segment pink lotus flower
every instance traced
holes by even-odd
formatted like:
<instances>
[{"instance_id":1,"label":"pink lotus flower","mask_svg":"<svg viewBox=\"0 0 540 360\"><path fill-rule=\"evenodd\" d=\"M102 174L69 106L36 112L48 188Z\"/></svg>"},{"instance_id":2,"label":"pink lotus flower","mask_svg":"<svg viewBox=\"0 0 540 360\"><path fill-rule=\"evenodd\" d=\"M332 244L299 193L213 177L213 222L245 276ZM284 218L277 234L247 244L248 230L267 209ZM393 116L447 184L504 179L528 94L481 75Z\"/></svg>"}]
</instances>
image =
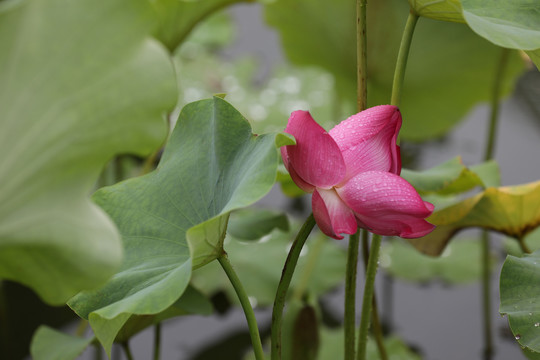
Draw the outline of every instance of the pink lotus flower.
<instances>
[{"instance_id":1,"label":"pink lotus flower","mask_svg":"<svg viewBox=\"0 0 540 360\"><path fill-rule=\"evenodd\" d=\"M324 234L336 239L342 239L342 234L354 234L358 226L380 235L414 238L424 236L433 230L435 226L424 220L433 212L434 205L423 201L414 188L405 180L399 176L401 169L400 153L396 141L401 124L401 114L396 106L382 105L367 109L343 121L328 132L318 125L308 111L296 111L292 113L285 131L295 137L296 145L281 147L282 159L294 182L304 191L312 193L312 206L316 223Z\"/></svg>"}]
</instances>

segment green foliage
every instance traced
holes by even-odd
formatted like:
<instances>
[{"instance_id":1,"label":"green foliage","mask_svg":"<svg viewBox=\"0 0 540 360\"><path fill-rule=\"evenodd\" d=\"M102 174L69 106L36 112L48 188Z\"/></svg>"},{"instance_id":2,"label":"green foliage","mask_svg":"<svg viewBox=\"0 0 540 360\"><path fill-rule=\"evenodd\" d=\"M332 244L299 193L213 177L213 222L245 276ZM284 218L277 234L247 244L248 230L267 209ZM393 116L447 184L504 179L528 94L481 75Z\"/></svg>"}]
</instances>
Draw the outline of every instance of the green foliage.
<instances>
[{"instance_id":1,"label":"green foliage","mask_svg":"<svg viewBox=\"0 0 540 360\"><path fill-rule=\"evenodd\" d=\"M404 115L404 121L401 133L403 139L419 141L442 135L453 127L474 104L488 99L500 49L476 35L465 25L430 20L423 17L416 28L409 58L403 91L401 108ZM324 0L280 0L266 6L266 18L268 23L279 30L284 49L289 59L295 64L320 66L334 75L341 100L355 104L356 88L356 43L355 2L340 0L332 2L331 6ZM370 106L389 102L396 58L406 18L409 11L407 2L399 0L382 0L368 4L368 97ZM503 85L503 94L507 94L523 68L523 64L517 53L512 53Z\"/></svg>"},{"instance_id":2,"label":"green foliage","mask_svg":"<svg viewBox=\"0 0 540 360\"><path fill-rule=\"evenodd\" d=\"M536 228L525 236L523 240L525 244L531 251L536 251L534 250L540 249L540 227L536 227ZM516 239L507 237L504 242L504 249L508 255L512 255L518 257L520 257L524 255L519 243Z\"/></svg>"},{"instance_id":3,"label":"green foliage","mask_svg":"<svg viewBox=\"0 0 540 360\"><path fill-rule=\"evenodd\" d=\"M462 14L462 9L461 0L439 0L435 1L431 0L409 0L410 7L420 16L437 20L447 21L464 23L465 21Z\"/></svg>"},{"instance_id":4,"label":"green foliage","mask_svg":"<svg viewBox=\"0 0 540 360\"><path fill-rule=\"evenodd\" d=\"M0 170L0 277L18 281L32 288L48 303L60 305L80 290L94 287L104 282L121 265L122 249L119 234L107 216L89 200L88 196L104 164L117 153L148 154L162 142L166 134L166 127L161 115L173 108L176 95L173 69L163 48L148 37L153 15L145 0L121 0L104 2L56 0L26 0L0 2L0 151L5 155Z\"/></svg>"},{"instance_id":5,"label":"green foliage","mask_svg":"<svg viewBox=\"0 0 540 360\"><path fill-rule=\"evenodd\" d=\"M191 286L188 286L185 291L179 299L169 307L160 313L149 315L132 315L126 322L118 333L115 339L116 342L121 342L129 340L134 335L148 327L159 323L170 318L181 316L194 314L205 315L210 315L213 310L212 303L200 292Z\"/></svg>"},{"instance_id":6,"label":"green foliage","mask_svg":"<svg viewBox=\"0 0 540 360\"><path fill-rule=\"evenodd\" d=\"M439 279L446 283L455 284L468 283L479 280L482 274L482 264L477 260L481 258L482 251L481 244L478 239L470 238L460 238L452 241L445 249L441 256L436 258L419 253L414 247L400 239L393 239L392 241L384 243L381 249L380 262L381 266L394 277L410 281L423 282Z\"/></svg>"},{"instance_id":7,"label":"green foliage","mask_svg":"<svg viewBox=\"0 0 540 360\"><path fill-rule=\"evenodd\" d=\"M343 359L344 353L343 345L344 341L343 330L332 330L323 328L321 332L321 343L322 345L319 354L319 359ZM418 354L414 353L402 340L393 336L384 339L384 345L389 359L410 360L420 360L421 358ZM376 344L370 337L368 341L366 353L366 359L375 360L380 360L380 358Z\"/></svg>"},{"instance_id":8,"label":"green foliage","mask_svg":"<svg viewBox=\"0 0 540 360\"><path fill-rule=\"evenodd\" d=\"M157 169L148 175L130 180L100 190L92 197L113 219L121 232L125 249L125 257L120 271L99 290L80 293L68 303L81 317L88 318L96 335L108 352L117 333L132 314L144 315L160 313L176 301L185 290L191 276L191 270L212 261L223 252L222 245L229 213L236 209L250 205L266 194L274 183L278 160L276 144L290 141L288 137L277 134L254 136L248 123L232 106L219 97L189 104L183 109Z\"/></svg>"},{"instance_id":9,"label":"green foliage","mask_svg":"<svg viewBox=\"0 0 540 360\"><path fill-rule=\"evenodd\" d=\"M500 181L500 175L497 163L493 161L488 162L468 168L462 162L460 157L456 157L446 162L424 171L415 171L404 169L402 171L401 176L411 183L420 194L429 194L448 195L462 193L472 189L477 186L487 187L492 186L497 186Z\"/></svg>"},{"instance_id":10,"label":"green foliage","mask_svg":"<svg viewBox=\"0 0 540 360\"><path fill-rule=\"evenodd\" d=\"M264 238L258 242L244 242L228 237L225 242L225 249L248 295L259 306L272 305L281 273L274 270L282 268L289 250L291 240L300 227L296 223L288 233L274 230L269 238ZM328 239L324 235L319 235L315 238L308 239L302 251L289 292L292 296L299 297L306 293L316 296L321 295L343 282L343 275L345 271L346 258L345 251L336 242ZM234 291L227 281L225 275L218 265L214 263L197 270L193 275L193 283L204 292L209 293L224 289L231 300L235 301L236 297Z\"/></svg>"},{"instance_id":11,"label":"green foliage","mask_svg":"<svg viewBox=\"0 0 540 360\"><path fill-rule=\"evenodd\" d=\"M540 289L537 284L540 282L540 251L537 251L532 254L519 258L512 256L508 256L501 271L500 282L500 297L501 301L499 311L503 314L507 314L510 327L516 339L522 347L525 347L534 352L540 352L540 336L538 336L540 329Z\"/></svg>"},{"instance_id":12,"label":"green foliage","mask_svg":"<svg viewBox=\"0 0 540 360\"><path fill-rule=\"evenodd\" d=\"M263 209L250 208L234 212L231 216L227 230L230 235L240 240L257 240L268 234L274 229L278 229L288 233L289 229L289 222L287 217L285 214L275 211Z\"/></svg>"},{"instance_id":13,"label":"green foliage","mask_svg":"<svg viewBox=\"0 0 540 360\"><path fill-rule=\"evenodd\" d=\"M533 50L540 49L540 3L536 0L461 0L463 8L463 14L469 26L477 33L497 45L507 48L526 50Z\"/></svg>"},{"instance_id":14,"label":"green foliage","mask_svg":"<svg viewBox=\"0 0 540 360\"><path fill-rule=\"evenodd\" d=\"M438 226L433 232L422 238L409 240L418 250L431 255L439 255L447 243L456 232L469 227L479 227L496 231L518 239L523 238L540 224L540 181L517 186L495 188L491 187L480 193L434 213L427 220Z\"/></svg>"},{"instance_id":15,"label":"green foliage","mask_svg":"<svg viewBox=\"0 0 540 360\"><path fill-rule=\"evenodd\" d=\"M477 33L493 43L506 48L518 49L525 50L531 59L540 70L540 26L540 3L535 0L461 0L463 7L463 14L468 25Z\"/></svg>"},{"instance_id":16,"label":"green foliage","mask_svg":"<svg viewBox=\"0 0 540 360\"><path fill-rule=\"evenodd\" d=\"M526 52L538 69L540 69L540 49L536 49L538 50L526 51Z\"/></svg>"},{"instance_id":17,"label":"green foliage","mask_svg":"<svg viewBox=\"0 0 540 360\"><path fill-rule=\"evenodd\" d=\"M94 339L93 337L89 338L83 338L66 334L45 326L40 326L35 333L33 337L30 349L30 352L34 360L75 360Z\"/></svg>"},{"instance_id":18,"label":"green foliage","mask_svg":"<svg viewBox=\"0 0 540 360\"><path fill-rule=\"evenodd\" d=\"M229 5L241 2L248 2L251 0L204 0L196 1L174 0L154 0L153 4L158 15L159 25L155 33L156 37L172 52L181 44L194 28L200 24L205 18L217 11ZM217 35L222 35L225 33L221 33Z\"/></svg>"}]
</instances>

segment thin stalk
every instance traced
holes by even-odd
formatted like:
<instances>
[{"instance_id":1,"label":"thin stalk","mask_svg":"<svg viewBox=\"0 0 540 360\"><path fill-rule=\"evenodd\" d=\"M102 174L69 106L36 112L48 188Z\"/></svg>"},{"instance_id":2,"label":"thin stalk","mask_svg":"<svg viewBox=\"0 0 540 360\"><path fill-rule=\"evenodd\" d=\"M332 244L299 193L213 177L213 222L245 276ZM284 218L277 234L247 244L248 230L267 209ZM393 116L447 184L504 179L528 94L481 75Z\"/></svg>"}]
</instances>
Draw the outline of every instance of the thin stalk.
<instances>
[{"instance_id":1,"label":"thin stalk","mask_svg":"<svg viewBox=\"0 0 540 360\"><path fill-rule=\"evenodd\" d=\"M483 230L482 237L482 294L484 338L484 360L490 360L493 355L493 347L491 315L492 311L491 300L491 290L489 262L490 246L490 238L488 230ZM488 133L484 157L485 162L494 158L495 142L497 132L499 113L502 85L505 71L508 61L509 50L503 48L498 63L496 67L491 99L491 109Z\"/></svg>"},{"instance_id":2,"label":"thin stalk","mask_svg":"<svg viewBox=\"0 0 540 360\"><path fill-rule=\"evenodd\" d=\"M373 333L377 346L379 354L381 360L387 360L388 356L384 344L384 338L381 324L379 318L376 293L374 289L372 300L372 315L371 317ZM364 230L362 241L363 257L364 269L366 273L369 259L369 239L368 232Z\"/></svg>"},{"instance_id":3,"label":"thin stalk","mask_svg":"<svg viewBox=\"0 0 540 360\"><path fill-rule=\"evenodd\" d=\"M358 360L366 360L366 350L368 337L368 333L370 322L373 302L374 286L378 263L379 253L381 242L381 236L373 233L372 240L371 252L370 254L366 271L362 308L360 324L357 357Z\"/></svg>"},{"instance_id":4,"label":"thin stalk","mask_svg":"<svg viewBox=\"0 0 540 360\"><path fill-rule=\"evenodd\" d=\"M356 26L357 34L357 110L360 111L367 109L367 47L366 24L366 20L367 0L357 0L356 5L357 27Z\"/></svg>"},{"instance_id":5,"label":"thin stalk","mask_svg":"<svg viewBox=\"0 0 540 360\"><path fill-rule=\"evenodd\" d=\"M507 66L509 54L509 49L502 48L499 60L495 70L495 80L493 86L491 100L491 109L488 136L484 157L485 162L494 158L495 142L498 124L499 113L501 94L504 77Z\"/></svg>"},{"instance_id":6,"label":"thin stalk","mask_svg":"<svg viewBox=\"0 0 540 360\"><path fill-rule=\"evenodd\" d=\"M356 318L356 295L357 269L359 245L359 231L350 236L347 257L346 274L345 293L344 330L345 334L344 343L345 360L351 360L355 358L355 352L356 344L355 340ZM367 0L356 0L356 24L357 56L357 112L367 109L367 8Z\"/></svg>"},{"instance_id":7,"label":"thin stalk","mask_svg":"<svg viewBox=\"0 0 540 360\"><path fill-rule=\"evenodd\" d=\"M487 230L483 230L482 235L482 292L483 320L484 348L483 352L484 356L484 360L490 360L493 354L493 350L491 313L491 294L490 273L489 264L490 242L489 232Z\"/></svg>"},{"instance_id":8,"label":"thin stalk","mask_svg":"<svg viewBox=\"0 0 540 360\"><path fill-rule=\"evenodd\" d=\"M154 347L153 358L154 360L158 360L160 359L161 341L161 323L157 323L154 327Z\"/></svg>"},{"instance_id":9,"label":"thin stalk","mask_svg":"<svg viewBox=\"0 0 540 360\"><path fill-rule=\"evenodd\" d=\"M405 72L410 48L415 27L418 20L419 16L411 10L409 13L403 34L398 55L394 76L392 90L391 105L399 106L401 95L402 85L404 81Z\"/></svg>"},{"instance_id":10,"label":"thin stalk","mask_svg":"<svg viewBox=\"0 0 540 360\"><path fill-rule=\"evenodd\" d=\"M247 295L240 280L237 275L228 259L227 254L223 254L217 258L229 279L237 295L245 314L248 326L252 344L256 360L264 360L265 358L259 333L257 321L254 312Z\"/></svg>"},{"instance_id":11,"label":"thin stalk","mask_svg":"<svg viewBox=\"0 0 540 360\"><path fill-rule=\"evenodd\" d=\"M355 332L356 326L355 322L356 318L355 301L356 303L356 287L359 239L359 230L358 232L350 236L349 240L347 261L346 268L345 293L344 329L345 335L344 341L345 351L344 360L353 360L355 357L355 350L356 344L355 340L356 336Z\"/></svg>"},{"instance_id":12,"label":"thin stalk","mask_svg":"<svg viewBox=\"0 0 540 360\"><path fill-rule=\"evenodd\" d=\"M271 360L277 360L281 359L281 334L283 311L287 292L295 270L301 250L308 236L315 225L316 224L312 213L306 220L296 237L292 245L284 265L281 278L277 289L272 312L271 337Z\"/></svg>"},{"instance_id":13,"label":"thin stalk","mask_svg":"<svg viewBox=\"0 0 540 360\"><path fill-rule=\"evenodd\" d=\"M133 354L132 353L130 349L128 341L124 341L126 342L122 342L121 345L124 351L125 355L128 360L134 360Z\"/></svg>"}]
</instances>

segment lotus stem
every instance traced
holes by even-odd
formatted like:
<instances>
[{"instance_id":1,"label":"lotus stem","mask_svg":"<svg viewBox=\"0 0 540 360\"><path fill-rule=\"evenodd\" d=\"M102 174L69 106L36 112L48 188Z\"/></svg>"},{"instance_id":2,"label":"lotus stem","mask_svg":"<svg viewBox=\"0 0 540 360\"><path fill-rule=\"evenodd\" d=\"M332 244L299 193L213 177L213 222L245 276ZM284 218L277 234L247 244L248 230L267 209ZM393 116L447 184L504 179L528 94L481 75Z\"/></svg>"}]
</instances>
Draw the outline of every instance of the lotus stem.
<instances>
[{"instance_id":1,"label":"lotus stem","mask_svg":"<svg viewBox=\"0 0 540 360\"><path fill-rule=\"evenodd\" d=\"M256 360L264 360L265 357L261 341L256 318L248 297L242 284L225 253L217 258L220 264L231 282L240 302L246 318L251 339L252 345Z\"/></svg>"},{"instance_id":2,"label":"lotus stem","mask_svg":"<svg viewBox=\"0 0 540 360\"><path fill-rule=\"evenodd\" d=\"M391 105L399 106L401 98L401 92L405 74L410 47L413 35L419 16L411 9L406 23L401 42L397 60L392 88Z\"/></svg>"},{"instance_id":3,"label":"lotus stem","mask_svg":"<svg viewBox=\"0 0 540 360\"><path fill-rule=\"evenodd\" d=\"M292 245L284 265L281 278L277 289L272 312L271 337L271 360L277 360L281 359L281 333L283 313L287 292L303 246L315 224L313 214L310 214L298 233Z\"/></svg>"},{"instance_id":4,"label":"lotus stem","mask_svg":"<svg viewBox=\"0 0 540 360\"><path fill-rule=\"evenodd\" d=\"M345 288L345 300L344 323L344 328L345 337L344 339L345 353L344 360L352 360L355 358L356 336L356 312L355 308L356 294L357 271L359 240L359 232L358 232L350 236L347 257Z\"/></svg>"},{"instance_id":5,"label":"lotus stem","mask_svg":"<svg viewBox=\"0 0 540 360\"><path fill-rule=\"evenodd\" d=\"M366 360L366 352L368 336L368 332L371 318L374 290L374 286L378 263L379 252L381 244L381 236L373 233L371 250L367 266L365 280L363 299L360 324L357 357L358 360Z\"/></svg>"}]
</instances>

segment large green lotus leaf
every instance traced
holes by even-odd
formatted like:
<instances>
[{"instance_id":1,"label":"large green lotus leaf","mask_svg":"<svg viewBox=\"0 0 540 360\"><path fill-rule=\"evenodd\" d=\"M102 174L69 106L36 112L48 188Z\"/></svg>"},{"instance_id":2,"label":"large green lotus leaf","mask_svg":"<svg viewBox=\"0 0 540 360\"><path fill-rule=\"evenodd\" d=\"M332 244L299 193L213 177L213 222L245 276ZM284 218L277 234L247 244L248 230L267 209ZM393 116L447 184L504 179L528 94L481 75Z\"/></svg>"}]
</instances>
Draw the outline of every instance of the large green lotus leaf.
<instances>
[{"instance_id":1,"label":"large green lotus leaf","mask_svg":"<svg viewBox=\"0 0 540 360\"><path fill-rule=\"evenodd\" d=\"M500 314L507 314L510 327L516 339L522 347L526 347L533 351L540 352L540 338L538 334L540 330L540 287L537 286L540 281L540 251L537 251L532 254L520 258L512 256L507 256L501 271L500 280Z\"/></svg>"},{"instance_id":2,"label":"large green lotus leaf","mask_svg":"<svg viewBox=\"0 0 540 360\"><path fill-rule=\"evenodd\" d=\"M540 3L536 0L461 0L464 17L467 23L477 34L502 47L526 50L531 50L540 49Z\"/></svg>"},{"instance_id":3,"label":"large green lotus leaf","mask_svg":"<svg viewBox=\"0 0 540 360\"><path fill-rule=\"evenodd\" d=\"M278 162L276 146L292 142L288 137L274 134L254 136L248 123L239 112L223 99L215 97L186 105L182 111L157 169L152 173L99 190L92 198L113 218L121 233L125 249L124 261L119 272L100 289L79 294L68 303L81 317L88 318L97 337L108 352L117 333L132 314L157 314L173 304L183 293L190 279L192 268L200 267L223 253L222 244L230 211L252 204L268 192L275 181Z\"/></svg>"},{"instance_id":4,"label":"large green lotus leaf","mask_svg":"<svg viewBox=\"0 0 540 360\"><path fill-rule=\"evenodd\" d=\"M191 286L188 286L185 291L179 299L169 307L163 311L157 314L147 315L132 315L123 326L121 330L118 333L115 339L116 342L123 342L128 340L134 335L148 327L159 323L165 320L175 317L194 314L205 315L210 315L213 310L212 303L200 292Z\"/></svg>"},{"instance_id":5,"label":"large green lotus leaf","mask_svg":"<svg viewBox=\"0 0 540 360\"><path fill-rule=\"evenodd\" d=\"M145 0L119 0L98 2L87 0L0 1L0 150L5 155L0 166L0 277L17 281L31 287L48 303L61 304L81 290L94 287L104 282L121 265L122 249L119 235L111 220L87 198L103 165L117 153L148 154L162 142L167 132L162 114L173 108L176 96L174 73L166 51L146 35L151 31L152 9Z\"/></svg>"},{"instance_id":6,"label":"large green lotus leaf","mask_svg":"<svg viewBox=\"0 0 540 360\"><path fill-rule=\"evenodd\" d=\"M461 0L409 0L409 4L414 11L418 15L436 20L448 21L464 23L465 21L462 14Z\"/></svg>"},{"instance_id":7,"label":"large green lotus leaf","mask_svg":"<svg viewBox=\"0 0 540 360\"><path fill-rule=\"evenodd\" d=\"M403 240L397 239L384 243L381 249L380 263L382 268L394 276L408 281L423 282L431 281L439 279L446 283L455 284L460 284L473 282L480 279L482 272L481 263L477 260L480 258L482 249L480 240L472 238L462 238L450 242L440 257L435 258L420 253L409 244ZM495 260L492 256L491 261Z\"/></svg>"},{"instance_id":8,"label":"large green lotus leaf","mask_svg":"<svg viewBox=\"0 0 540 360\"><path fill-rule=\"evenodd\" d=\"M477 186L487 187L494 183L498 186L500 175L497 163L492 161L479 165L474 168L483 175L481 176L470 168L466 167L462 162L461 157L456 157L428 170L422 171L415 171L404 169L402 171L401 176L411 183L420 194L430 194L435 193L441 195L447 195L465 192ZM484 181L489 185L485 185Z\"/></svg>"},{"instance_id":9,"label":"large green lotus leaf","mask_svg":"<svg viewBox=\"0 0 540 360\"><path fill-rule=\"evenodd\" d=\"M442 135L458 122L474 104L489 99L500 48L479 37L465 25L421 18L416 26L406 73L401 106L404 119L401 133L404 139L418 141ZM282 43L288 58L294 63L300 65L314 65L322 67L334 75L341 99L355 104L356 90L356 41L355 2L347 0L328 1L320 0L278 0L266 6L266 18L268 23L280 32ZM407 2L400 0L381 0L368 3L368 100L370 106L389 103L397 54L409 8ZM523 63L517 53L512 52L503 84L503 94L508 94L523 68Z\"/></svg>"},{"instance_id":10,"label":"large green lotus leaf","mask_svg":"<svg viewBox=\"0 0 540 360\"><path fill-rule=\"evenodd\" d=\"M87 338L83 338L66 334L46 326L42 325L37 330L33 336L30 348L30 352L33 360L75 360L86 348L94 339L93 337Z\"/></svg>"},{"instance_id":11,"label":"large green lotus leaf","mask_svg":"<svg viewBox=\"0 0 540 360\"><path fill-rule=\"evenodd\" d=\"M523 185L497 188L493 187L488 188L483 192L434 213L426 220L438 226L433 232L422 238L409 240L418 250L429 255L439 255L453 235L463 229L471 227L480 227L496 231L518 239L525 236L540 224L540 181Z\"/></svg>"},{"instance_id":12,"label":"large green lotus leaf","mask_svg":"<svg viewBox=\"0 0 540 360\"><path fill-rule=\"evenodd\" d=\"M154 0L153 4L157 12L159 20L159 27L154 35L172 52L178 47L192 30L205 18L215 12L225 7L235 3L252 1L254 0L196 0L192 1L180 0ZM216 34L219 36L223 34Z\"/></svg>"},{"instance_id":13,"label":"large green lotus leaf","mask_svg":"<svg viewBox=\"0 0 540 360\"><path fill-rule=\"evenodd\" d=\"M281 275L280 269L285 262L291 242L299 228L298 223L288 232L274 230L269 237L265 237L258 242L251 241L247 242L238 240L228 236L224 247L243 284L247 294L259 306L267 306L273 303L277 286ZM346 260L346 251L334 241L320 235L309 240L304 246L291 286L291 294L297 291L307 292L315 296L323 294L343 282ZM231 300L235 302L237 298L222 269L215 262L193 272L193 284L208 294L221 290L225 290ZM301 283L303 289L297 289Z\"/></svg>"}]
</instances>

